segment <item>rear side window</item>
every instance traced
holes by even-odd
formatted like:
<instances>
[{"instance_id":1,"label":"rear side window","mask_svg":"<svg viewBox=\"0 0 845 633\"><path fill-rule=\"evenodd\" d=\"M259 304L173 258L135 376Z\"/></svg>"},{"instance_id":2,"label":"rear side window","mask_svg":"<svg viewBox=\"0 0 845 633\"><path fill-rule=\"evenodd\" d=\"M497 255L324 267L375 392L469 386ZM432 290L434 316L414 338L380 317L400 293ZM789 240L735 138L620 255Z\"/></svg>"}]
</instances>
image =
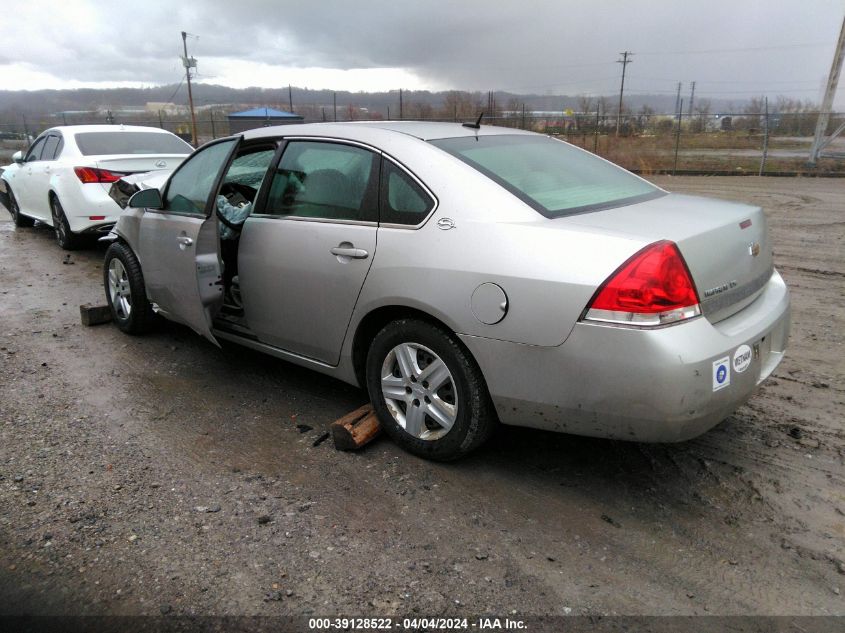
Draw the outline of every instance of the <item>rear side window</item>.
<instances>
[{"instance_id":1,"label":"rear side window","mask_svg":"<svg viewBox=\"0 0 845 633\"><path fill-rule=\"evenodd\" d=\"M42 154L42 160L53 160L55 157L56 150L59 144L59 137L55 135L48 136L43 149Z\"/></svg>"},{"instance_id":2,"label":"rear side window","mask_svg":"<svg viewBox=\"0 0 845 633\"><path fill-rule=\"evenodd\" d=\"M542 136L528 135L491 135L453 138L434 140L432 144L446 151L483 173L545 216L551 218L632 204L665 195L664 192L627 171L592 154L563 142Z\"/></svg>"},{"instance_id":3,"label":"rear side window","mask_svg":"<svg viewBox=\"0 0 845 633\"><path fill-rule=\"evenodd\" d=\"M355 146L326 142L292 141L287 146L272 181L265 214L274 215L349 221L377 221L376 154Z\"/></svg>"},{"instance_id":4,"label":"rear side window","mask_svg":"<svg viewBox=\"0 0 845 633\"><path fill-rule=\"evenodd\" d=\"M389 160L385 159L382 165L380 193L380 222L391 224L417 225L425 219L434 206L434 202L428 194L405 172Z\"/></svg>"},{"instance_id":5,"label":"rear side window","mask_svg":"<svg viewBox=\"0 0 845 633\"><path fill-rule=\"evenodd\" d=\"M114 132L82 132L75 135L76 144L83 155L159 154L188 154L194 151L192 147L177 137L168 133L116 131Z\"/></svg>"}]
</instances>

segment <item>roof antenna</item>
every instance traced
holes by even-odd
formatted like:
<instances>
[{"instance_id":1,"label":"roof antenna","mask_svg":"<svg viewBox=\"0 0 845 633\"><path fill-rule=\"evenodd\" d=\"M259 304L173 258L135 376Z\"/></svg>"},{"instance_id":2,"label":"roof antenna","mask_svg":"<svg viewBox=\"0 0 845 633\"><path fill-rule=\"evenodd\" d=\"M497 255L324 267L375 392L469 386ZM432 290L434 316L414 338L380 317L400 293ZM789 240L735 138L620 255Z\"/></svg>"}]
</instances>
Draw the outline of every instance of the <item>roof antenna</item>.
<instances>
[{"instance_id":1,"label":"roof antenna","mask_svg":"<svg viewBox=\"0 0 845 633\"><path fill-rule=\"evenodd\" d=\"M480 124L484 114L483 110L477 119L474 123L463 123L462 126L467 128L479 130L480 128Z\"/></svg>"}]
</instances>

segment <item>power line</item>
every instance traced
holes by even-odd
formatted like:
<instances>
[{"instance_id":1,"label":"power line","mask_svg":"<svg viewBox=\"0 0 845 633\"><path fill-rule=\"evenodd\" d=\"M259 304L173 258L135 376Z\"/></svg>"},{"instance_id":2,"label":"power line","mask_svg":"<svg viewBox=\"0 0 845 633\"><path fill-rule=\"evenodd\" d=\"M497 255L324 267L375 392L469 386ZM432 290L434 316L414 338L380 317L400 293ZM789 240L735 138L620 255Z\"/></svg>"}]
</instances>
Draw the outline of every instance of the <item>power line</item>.
<instances>
[{"instance_id":1,"label":"power line","mask_svg":"<svg viewBox=\"0 0 845 633\"><path fill-rule=\"evenodd\" d=\"M173 103L173 99L183 84L185 79L184 80L184 76L180 81L176 88L165 103Z\"/></svg>"},{"instance_id":2,"label":"power line","mask_svg":"<svg viewBox=\"0 0 845 633\"><path fill-rule=\"evenodd\" d=\"M779 94L804 93L816 93L820 90L816 88L788 89L780 89L768 91L762 88L747 90L713 90L699 91L700 95L741 95L745 94L752 95L759 95L768 92L775 92ZM662 89L636 88L629 88L628 92L638 94L675 94L676 90Z\"/></svg>"},{"instance_id":3,"label":"power line","mask_svg":"<svg viewBox=\"0 0 845 633\"><path fill-rule=\"evenodd\" d=\"M819 80L697 80L697 85L708 84L787 84L819 84ZM654 81L662 81L675 83L678 78L643 76L638 74L636 78Z\"/></svg>"},{"instance_id":4,"label":"power line","mask_svg":"<svg viewBox=\"0 0 845 633\"><path fill-rule=\"evenodd\" d=\"M705 54L737 52L750 52L780 50L786 50L800 48L813 48L817 47L830 46L832 42L811 42L813 43L792 44L773 46L750 47L736 48L714 49L691 50L683 51L660 51L638 52L639 55L675 55L698 54Z\"/></svg>"}]
</instances>

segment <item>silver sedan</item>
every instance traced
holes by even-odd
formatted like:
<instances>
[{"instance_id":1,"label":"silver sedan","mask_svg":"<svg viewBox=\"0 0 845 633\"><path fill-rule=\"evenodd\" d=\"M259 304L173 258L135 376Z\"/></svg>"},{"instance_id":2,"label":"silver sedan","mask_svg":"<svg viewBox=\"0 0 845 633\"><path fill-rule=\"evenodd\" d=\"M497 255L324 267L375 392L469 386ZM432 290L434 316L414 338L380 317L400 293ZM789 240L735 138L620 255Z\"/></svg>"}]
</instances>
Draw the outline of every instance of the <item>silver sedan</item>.
<instances>
[{"instance_id":1,"label":"silver sedan","mask_svg":"<svg viewBox=\"0 0 845 633\"><path fill-rule=\"evenodd\" d=\"M789 331L789 293L774 265L765 214L757 207L669 193L595 156L556 139L523 131L458 123L371 122L297 125L256 130L205 145L188 158L161 188L136 192L113 231L104 266L105 289L117 326L132 335L147 330L155 313L187 325L211 341L229 340L364 387L388 434L410 452L434 459L455 459L482 444L498 422L601 437L645 441L680 441L705 432L745 402L782 359Z\"/></svg>"}]
</instances>

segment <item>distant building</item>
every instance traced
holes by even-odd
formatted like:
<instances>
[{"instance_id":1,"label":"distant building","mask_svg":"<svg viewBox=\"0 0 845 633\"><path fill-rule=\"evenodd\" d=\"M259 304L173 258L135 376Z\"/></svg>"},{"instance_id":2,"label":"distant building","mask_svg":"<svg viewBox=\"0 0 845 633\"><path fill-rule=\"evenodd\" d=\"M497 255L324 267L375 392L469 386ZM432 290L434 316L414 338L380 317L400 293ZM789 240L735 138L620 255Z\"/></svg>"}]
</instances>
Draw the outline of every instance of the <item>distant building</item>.
<instances>
[{"instance_id":1,"label":"distant building","mask_svg":"<svg viewBox=\"0 0 845 633\"><path fill-rule=\"evenodd\" d=\"M297 123L304 121L304 117L294 113L282 111L266 107L262 107L249 110L229 114L227 118L229 122L230 132L233 134L256 128Z\"/></svg>"},{"instance_id":2,"label":"distant building","mask_svg":"<svg viewBox=\"0 0 845 633\"><path fill-rule=\"evenodd\" d=\"M147 102L145 106L145 110L150 113L160 113L173 116L173 115L186 114L188 111L187 107L183 105L166 102Z\"/></svg>"}]
</instances>

